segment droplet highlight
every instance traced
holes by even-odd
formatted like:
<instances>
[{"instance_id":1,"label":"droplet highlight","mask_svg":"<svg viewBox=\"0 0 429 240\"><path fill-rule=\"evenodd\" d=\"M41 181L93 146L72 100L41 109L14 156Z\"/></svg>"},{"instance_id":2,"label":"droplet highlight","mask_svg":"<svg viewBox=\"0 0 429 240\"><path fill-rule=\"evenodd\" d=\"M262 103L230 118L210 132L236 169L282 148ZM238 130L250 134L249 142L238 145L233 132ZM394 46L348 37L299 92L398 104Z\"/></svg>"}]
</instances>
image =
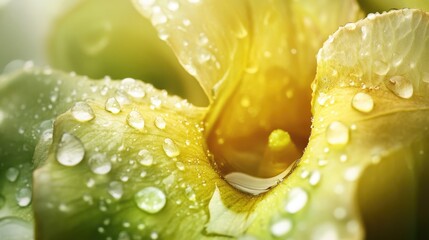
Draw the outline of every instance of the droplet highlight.
<instances>
[{"instance_id":1,"label":"droplet highlight","mask_svg":"<svg viewBox=\"0 0 429 240\"><path fill-rule=\"evenodd\" d=\"M138 207L142 210L148 213L154 214L157 213L163 209L166 203L166 197L163 191L155 187L146 187L135 194L134 199Z\"/></svg>"},{"instance_id":2,"label":"droplet highlight","mask_svg":"<svg viewBox=\"0 0 429 240\"><path fill-rule=\"evenodd\" d=\"M111 161L107 158L105 154L100 153L96 153L89 158L88 163L89 166L92 172L99 175L103 175L109 173L111 170L112 166Z\"/></svg>"},{"instance_id":3,"label":"droplet highlight","mask_svg":"<svg viewBox=\"0 0 429 240\"><path fill-rule=\"evenodd\" d=\"M163 145L163 149L165 153L168 157L178 157L176 156L180 155L180 151L176 144L175 145L174 141L169 138L166 138L164 141Z\"/></svg>"},{"instance_id":4,"label":"droplet highlight","mask_svg":"<svg viewBox=\"0 0 429 240\"><path fill-rule=\"evenodd\" d=\"M121 110L121 107L119 103L116 99L117 98L111 97L106 100L105 106L105 110L114 114L118 114Z\"/></svg>"},{"instance_id":5,"label":"droplet highlight","mask_svg":"<svg viewBox=\"0 0 429 240\"><path fill-rule=\"evenodd\" d=\"M347 126L341 122L337 121L333 121L327 128L326 133L326 139L330 145L344 145L348 143L349 139L349 130Z\"/></svg>"},{"instance_id":6,"label":"droplet highlight","mask_svg":"<svg viewBox=\"0 0 429 240\"><path fill-rule=\"evenodd\" d=\"M374 107L374 103L373 98L369 95L365 93L358 93L356 94L355 94L352 100L352 107L358 111L365 113L368 113L372 111Z\"/></svg>"},{"instance_id":7,"label":"droplet highlight","mask_svg":"<svg viewBox=\"0 0 429 240\"><path fill-rule=\"evenodd\" d=\"M84 102L78 102L74 104L74 105L71 109L71 113L74 118L78 121L82 122L86 122L91 120L94 119L95 115L92 108L86 103Z\"/></svg>"},{"instance_id":8,"label":"droplet highlight","mask_svg":"<svg viewBox=\"0 0 429 240\"><path fill-rule=\"evenodd\" d=\"M410 80L407 78L403 76L392 76L394 77L390 77L388 81L386 81L386 87L391 91L397 96L404 99L408 99L412 97L414 88Z\"/></svg>"},{"instance_id":9,"label":"droplet highlight","mask_svg":"<svg viewBox=\"0 0 429 240\"><path fill-rule=\"evenodd\" d=\"M56 158L58 162L62 165L67 166L74 166L78 164L83 160L85 152L84 147L82 143L78 138L73 135L69 133L64 133L61 138L56 154Z\"/></svg>"},{"instance_id":10,"label":"droplet highlight","mask_svg":"<svg viewBox=\"0 0 429 240\"><path fill-rule=\"evenodd\" d=\"M134 110L130 112L127 117L127 121L128 125L135 129L140 130L144 129L145 123L144 119L140 112Z\"/></svg>"}]
</instances>

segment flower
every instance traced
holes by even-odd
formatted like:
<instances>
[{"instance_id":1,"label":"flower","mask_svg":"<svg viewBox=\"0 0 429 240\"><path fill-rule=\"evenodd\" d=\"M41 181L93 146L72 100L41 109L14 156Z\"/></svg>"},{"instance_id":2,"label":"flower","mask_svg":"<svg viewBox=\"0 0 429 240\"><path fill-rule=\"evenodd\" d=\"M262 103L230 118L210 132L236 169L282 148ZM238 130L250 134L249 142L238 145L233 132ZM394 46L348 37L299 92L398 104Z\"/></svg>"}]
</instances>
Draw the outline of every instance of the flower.
<instances>
[{"instance_id":1,"label":"flower","mask_svg":"<svg viewBox=\"0 0 429 240\"><path fill-rule=\"evenodd\" d=\"M98 81L56 70L36 68L27 63L19 70L0 77L0 101L1 157L14 159L2 162L2 171L6 177L3 186L7 207L21 218L9 217L0 219L0 233L22 228L19 234L31 235L31 225L25 221L34 218L36 239L152 239L249 238L264 239L289 237L298 239L423 238L429 234L425 228L429 215L424 204L428 198L426 148L427 130L427 55L426 31L429 15L421 10L398 10L380 14L371 14L361 21L362 12L354 1L273 1L268 4L255 1L237 1L226 3L211 0L164 1L140 0L133 4L157 29L159 37L173 49L180 63L201 85L208 98L208 107L199 107L129 76L119 81L107 77ZM109 66L98 63L109 44L102 32L84 43L83 52L71 51L75 54L87 54L83 61L76 61L68 48L57 47L76 40L67 38L67 27L73 26L73 14L79 15L98 1L90 1L71 13L70 20L63 19L53 36L51 52L55 67L96 75L104 72L103 68L87 68L83 62L93 66ZM112 23L99 26L110 34L116 30ZM118 7L127 5L118 0ZM176 69L173 63L167 70Z\"/></svg>"}]
</instances>

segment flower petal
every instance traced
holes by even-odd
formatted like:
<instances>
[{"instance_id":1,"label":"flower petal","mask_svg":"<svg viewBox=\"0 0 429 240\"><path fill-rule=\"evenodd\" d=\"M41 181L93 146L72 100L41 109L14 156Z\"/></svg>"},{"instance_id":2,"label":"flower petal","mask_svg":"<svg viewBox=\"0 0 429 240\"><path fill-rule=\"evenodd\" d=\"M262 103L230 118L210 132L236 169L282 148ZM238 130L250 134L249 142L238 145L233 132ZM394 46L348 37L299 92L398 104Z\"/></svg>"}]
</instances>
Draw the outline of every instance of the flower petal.
<instances>
[{"instance_id":1,"label":"flower petal","mask_svg":"<svg viewBox=\"0 0 429 240\"><path fill-rule=\"evenodd\" d=\"M224 182L212 168L207 151L203 133L202 122L206 109L193 106L176 97L167 96L166 92L157 90L150 86L136 81L125 80L121 82L113 81L108 84L108 89L103 96L98 88L93 92L99 96L88 99L87 104L94 114L93 118L89 120L85 114L74 115L73 109L59 116L55 121L52 145L47 142L41 142L37 149L47 149L48 153L36 154L37 161L41 162L41 167L34 172L34 204L37 238L46 239L96 239L101 237L162 238L197 239L209 235L236 236L243 234L254 219L251 213L258 199L239 192ZM136 98L118 96L117 90L128 89L129 84L133 84L133 89L139 88L145 91L144 97ZM99 82L87 80L93 84Z\"/></svg>"},{"instance_id":2,"label":"flower petal","mask_svg":"<svg viewBox=\"0 0 429 240\"><path fill-rule=\"evenodd\" d=\"M355 1L273 1L269 4L256 1L236 1L225 3L218 1L135 1L135 5L152 23L173 49L184 67L199 80L205 90L214 100L205 122L208 144L222 175L241 173L260 178L270 178L283 173L301 154L307 143L310 130L311 118L310 105L311 93L310 84L315 75L316 63L315 55L328 35L340 25L357 19L362 15ZM270 134L277 129L287 132L290 136L293 147L288 158L266 157L274 155L268 145Z\"/></svg>"},{"instance_id":3,"label":"flower petal","mask_svg":"<svg viewBox=\"0 0 429 240\"><path fill-rule=\"evenodd\" d=\"M107 2L100 0L82 1L64 14L56 21L49 40L49 55L52 66L60 70L71 71L94 78L101 78L107 75L115 79L130 77L138 79L142 79L158 88L167 90L170 94L178 94L201 106L207 105L206 97L201 89L192 77L183 70L171 50L158 37L156 32L147 20L142 20L141 16L133 7L131 1L114 0Z\"/></svg>"}]
</instances>

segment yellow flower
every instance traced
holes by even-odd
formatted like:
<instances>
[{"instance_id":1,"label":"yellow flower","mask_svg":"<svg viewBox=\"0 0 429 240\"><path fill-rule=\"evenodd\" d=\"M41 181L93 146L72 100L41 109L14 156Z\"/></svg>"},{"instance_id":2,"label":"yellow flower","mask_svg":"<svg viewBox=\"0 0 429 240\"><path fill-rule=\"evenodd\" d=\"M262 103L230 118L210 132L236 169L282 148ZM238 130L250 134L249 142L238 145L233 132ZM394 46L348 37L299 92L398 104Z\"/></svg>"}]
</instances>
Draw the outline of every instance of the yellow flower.
<instances>
[{"instance_id":1,"label":"yellow flower","mask_svg":"<svg viewBox=\"0 0 429 240\"><path fill-rule=\"evenodd\" d=\"M51 59L55 68L99 78L106 75L124 79L117 81L107 77L97 80L49 69L35 68L28 63L20 70L0 76L0 137L2 188L7 210L15 213L1 213L0 235L13 232L27 237L32 235L30 222L34 219L35 239L211 239L235 238L242 239L357 239L424 238L428 236L428 183L427 139L429 135L427 109L429 73L428 14L419 10L398 10L380 14L371 14L361 21L363 13L353 0L261 1L244 1L188 0L174 1L136 0L132 2L112 1L110 5L98 0L82 2L58 22L51 39ZM152 78L152 84L169 86L169 90L190 98L195 105L133 78ZM157 40L146 21L137 10L156 27L158 37L169 45L188 75L175 62L165 43ZM100 20L93 12L101 3L108 9ZM195 82L199 83L209 102L196 92ZM128 22L116 12L129 13L133 21ZM139 47L143 38L148 44ZM132 25L131 31L121 31Z\"/></svg>"}]
</instances>

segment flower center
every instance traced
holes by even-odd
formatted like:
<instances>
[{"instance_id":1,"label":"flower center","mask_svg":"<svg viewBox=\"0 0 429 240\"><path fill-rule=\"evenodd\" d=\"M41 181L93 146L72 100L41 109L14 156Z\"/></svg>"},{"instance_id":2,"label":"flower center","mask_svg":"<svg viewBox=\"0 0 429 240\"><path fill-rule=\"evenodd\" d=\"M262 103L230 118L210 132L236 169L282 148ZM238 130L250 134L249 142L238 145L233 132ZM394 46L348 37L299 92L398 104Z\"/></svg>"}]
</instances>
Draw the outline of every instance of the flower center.
<instances>
[{"instance_id":1,"label":"flower center","mask_svg":"<svg viewBox=\"0 0 429 240\"><path fill-rule=\"evenodd\" d=\"M207 128L207 141L209 149L214 157L214 165L225 180L239 190L256 195L266 191L274 186L288 175L297 161L301 156L304 148L307 144L310 130L310 102L311 96L309 88L294 86L292 81L285 79L285 72L279 68L269 70L263 77L259 77L249 85L242 84L228 97L222 100L223 95L215 103L214 109L220 109L215 117L214 123Z\"/></svg>"}]
</instances>

